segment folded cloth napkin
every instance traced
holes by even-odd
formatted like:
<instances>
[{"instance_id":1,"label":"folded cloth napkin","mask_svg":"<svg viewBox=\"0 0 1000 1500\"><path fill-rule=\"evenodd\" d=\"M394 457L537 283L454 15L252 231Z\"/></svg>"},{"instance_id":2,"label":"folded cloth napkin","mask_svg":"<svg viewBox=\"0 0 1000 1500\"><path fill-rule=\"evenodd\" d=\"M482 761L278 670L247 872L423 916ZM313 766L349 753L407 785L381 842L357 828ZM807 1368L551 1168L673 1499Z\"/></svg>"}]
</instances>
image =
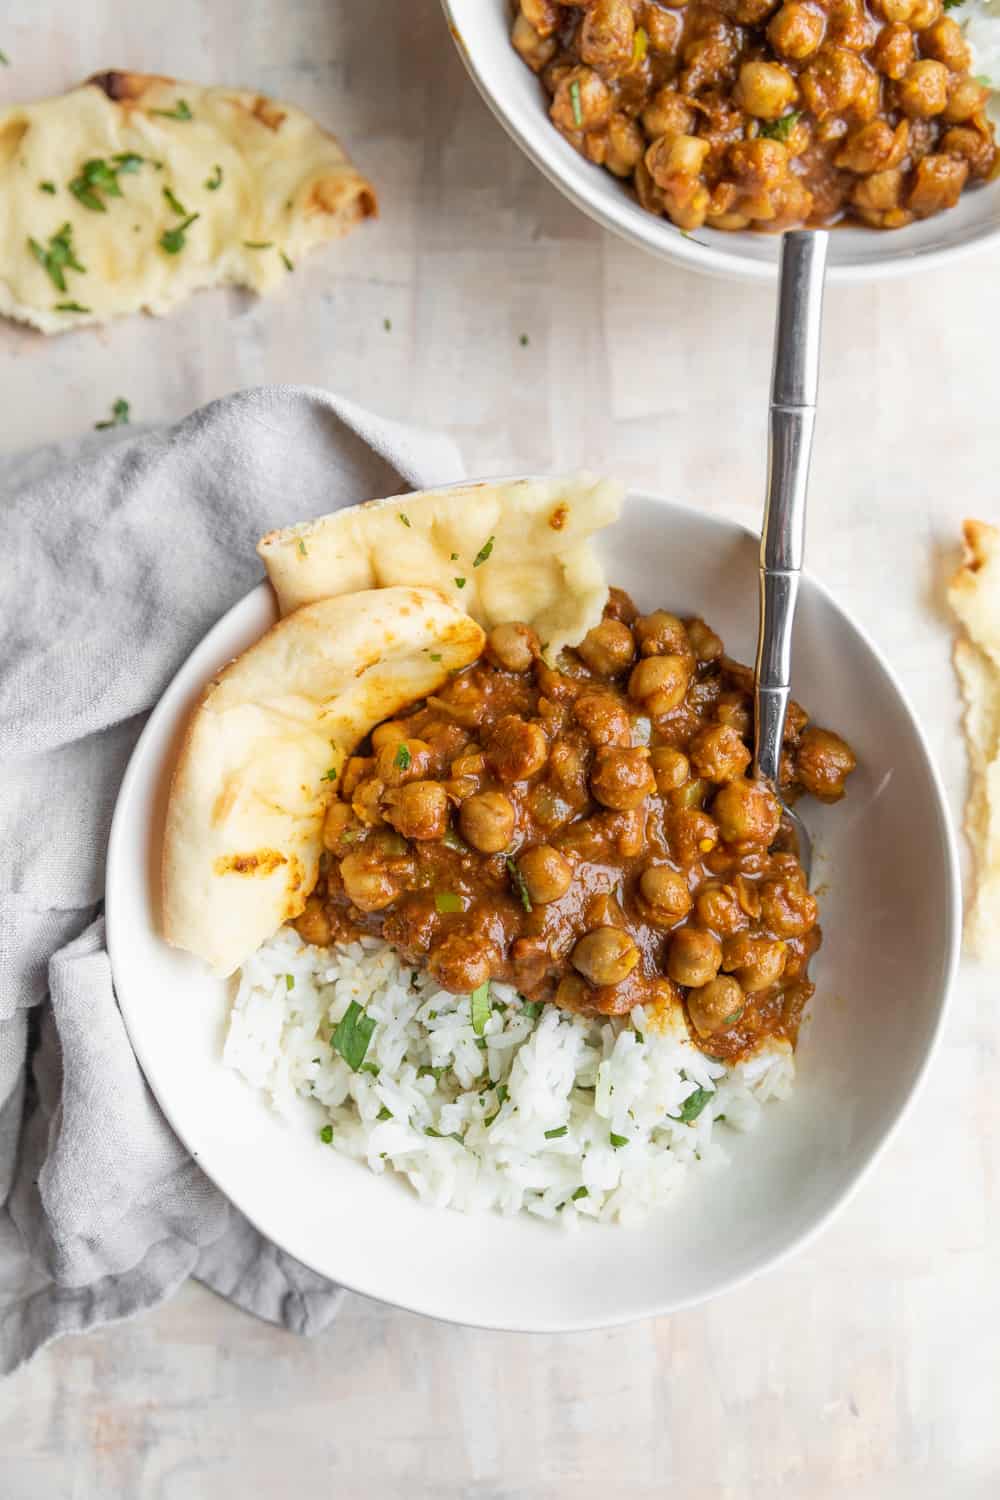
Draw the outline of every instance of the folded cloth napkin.
<instances>
[{"instance_id":1,"label":"folded cloth napkin","mask_svg":"<svg viewBox=\"0 0 1000 1500\"><path fill-rule=\"evenodd\" d=\"M269 386L211 404L170 430L93 435L70 451L54 449L0 462L0 506L6 523L0 570L4 641L0 674L0 1372L9 1372L58 1335L122 1319L167 1297L191 1274L249 1311L305 1334L322 1329L335 1314L341 1291L263 1239L202 1174L166 1124L138 1068L116 1005L100 910L108 829L121 776L147 712L205 631L262 576L253 546L264 531L365 499L460 478L460 456L450 440L383 420L320 390Z\"/></svg>"}]
</instances>

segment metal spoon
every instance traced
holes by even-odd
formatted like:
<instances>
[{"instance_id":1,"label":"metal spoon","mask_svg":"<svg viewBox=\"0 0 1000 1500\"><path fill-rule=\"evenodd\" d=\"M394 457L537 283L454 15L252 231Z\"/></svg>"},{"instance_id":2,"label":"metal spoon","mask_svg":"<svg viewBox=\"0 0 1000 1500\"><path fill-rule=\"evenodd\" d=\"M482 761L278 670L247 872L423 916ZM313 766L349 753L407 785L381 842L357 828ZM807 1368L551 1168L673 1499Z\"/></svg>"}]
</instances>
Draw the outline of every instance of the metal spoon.
<instances>
[{"instance_id":1,"label":"metal spoon","mask_svg":"<svg viewBox=\"0 0 1000 1500\"><path fill-rule=\"evenodd\" d=\"M780 763L790 686L792 629L803 557L807 487L816 408L825 268L829 237L827 231L793 231L783 235L769 414L767 491L761 540L759 629L754 678L755 739L752 775L770 785L781 800L785 818L797 840L799 858L808 880L811 874L812 850L810 838L799 816L786 805L780 791Z\"/></svg>"}]
</instances>

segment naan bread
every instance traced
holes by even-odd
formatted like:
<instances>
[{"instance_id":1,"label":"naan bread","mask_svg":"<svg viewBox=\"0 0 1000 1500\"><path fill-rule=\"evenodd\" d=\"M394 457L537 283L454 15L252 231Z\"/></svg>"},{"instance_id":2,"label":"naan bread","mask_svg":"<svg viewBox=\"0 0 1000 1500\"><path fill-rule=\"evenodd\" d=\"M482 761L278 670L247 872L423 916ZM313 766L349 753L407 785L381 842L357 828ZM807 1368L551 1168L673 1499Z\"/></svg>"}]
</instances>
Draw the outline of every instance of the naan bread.
<instances>
[{"instance_id":1,"label":"naan bread","mask_svg":"<svg viewBox=\"0 0 1000 1500\"><path fill-rule=\"evenodd\" d=\"M286 280L297 261L314 246L344 234L377 209L373 187L353 166L336 140L296 107L245 91L197 85L149 75L110 72L58 98L0 112L0 312L51 333L144 309L162 315L196 289L234 283L264 293Z\"/></svg>"},{"instance_id":2,"label":"naan bread","mask_svg":"<svg viewBox=\"0 0 1000 1500\"><path fill-rule=\"evenodd\" d=\"M977 890L966 923L966 941L974 953L987 960L1000 961L1000 529L969 520L964 525L965 557L948 590L949 602L969 635L956 641L954 659L965 703L965 726L972 781L966 812L966 832L978 866Z\"/></svg>"},{"instance_id":3,"label":"naan bread","mask_svg":"<svg viewBox=\"0 0 1000 1500\"><path fill-rule=\"evenodd\" d=\"M451 671L465 667L480 654L484 641L481 627L433 590L397 587L318 601L287 616L212 681L192 715L172 782L166 821L163 861L163 931L168 941L201 957L220 975L230 974L286 921L300 914L317 879L323 816L343 760L374 725L441 686Z\"/></svg>"},{"instance_id":4,"label":"naan bread","mask_svg":"<svg viewBox=\"0 0 1000 1500\"><path fill-rule=\"evenodd\" d=\"M374 500L265 536L258 547L284 614L314 600L359 590L402 584L436 587L485 627L517 619L535 626L550 660L566 644L575 645L600 618L608 594L603 569L591 543L594 533L618 519L623 499L623 487L612 481L580 478L483 483Z\"/></svg>"}]
</instances>

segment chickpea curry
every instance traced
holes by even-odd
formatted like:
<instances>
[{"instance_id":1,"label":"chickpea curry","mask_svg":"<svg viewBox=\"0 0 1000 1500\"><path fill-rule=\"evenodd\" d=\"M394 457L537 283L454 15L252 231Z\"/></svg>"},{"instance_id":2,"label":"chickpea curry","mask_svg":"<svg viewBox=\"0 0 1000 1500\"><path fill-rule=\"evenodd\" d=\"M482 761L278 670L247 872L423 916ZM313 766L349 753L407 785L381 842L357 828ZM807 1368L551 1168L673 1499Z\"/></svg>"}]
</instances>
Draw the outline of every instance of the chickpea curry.
<instances>
[{"instance_id":1,"label":"chickpea curry","mask_svg":"<svg viewBox=\"0 0 1000 1500\"><path fill-rule=\"evenodd\" d=\"M343 768L327 811L319 882L295 925L302 938L320 945L378 934L450 992L470 994L494 978L511 983L528 999L587 1014L621 1015L641 1004L654 1016L683 1004L692 1037L705 1052L730 1061L747 1054L767 1035L795 1041L801 1013L813 990L806 968L820 941L816 906L773 791L749 778L752 674L724 656L722 640L700 619L683 620L663 610L641 616L626 593L612 589L601 622L551 666L535 631L515 622L491 630L484 655L411 711L380 724ZM785 797L808 792L829 803L840 799L856 760L847 743L790 706L782 778Z\"/></svg>"},{"instance_id":2,"label":"chickpea curry","mask_svg":"<svg viewBox=\"0 0 1000 1500\"><path fill-rule=\"evenodd\" d=\"M897 228L955 206L964 188L992 178L998 164L994 130L985 112L990 88L970 73L971 49L941 0L671 0L520 0L512 30L513 47L544 83L553 124L578 152L633 185L642 208L667 217L681 229L780 230L799 225L831 225L846 218L879 229Z\"/></svg>"}]
</instances>

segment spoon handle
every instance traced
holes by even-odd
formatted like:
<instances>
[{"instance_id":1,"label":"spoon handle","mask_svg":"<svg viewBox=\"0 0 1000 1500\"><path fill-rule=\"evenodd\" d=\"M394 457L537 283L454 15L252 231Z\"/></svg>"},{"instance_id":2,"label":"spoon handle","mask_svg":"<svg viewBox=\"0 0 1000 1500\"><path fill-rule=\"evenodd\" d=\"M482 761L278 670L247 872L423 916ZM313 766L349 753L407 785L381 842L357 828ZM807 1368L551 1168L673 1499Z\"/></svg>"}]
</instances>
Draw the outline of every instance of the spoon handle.
<instances>
[{"instance_id":1,"label":"spoon handle","mask_svg":"<svg viewBox=\"0 0 1000 1500\"><path fill-rule=\"evenodd\" d=\"M760 555L760 595L759 630L754 683L755 733L753 776L778 785L781 753L790 686L792 630L803 554L807 488L817 397L824 278L829 236L827 231L794 231L783 235L769 415L767 488Z\"/></svg>"}]
</instances>

